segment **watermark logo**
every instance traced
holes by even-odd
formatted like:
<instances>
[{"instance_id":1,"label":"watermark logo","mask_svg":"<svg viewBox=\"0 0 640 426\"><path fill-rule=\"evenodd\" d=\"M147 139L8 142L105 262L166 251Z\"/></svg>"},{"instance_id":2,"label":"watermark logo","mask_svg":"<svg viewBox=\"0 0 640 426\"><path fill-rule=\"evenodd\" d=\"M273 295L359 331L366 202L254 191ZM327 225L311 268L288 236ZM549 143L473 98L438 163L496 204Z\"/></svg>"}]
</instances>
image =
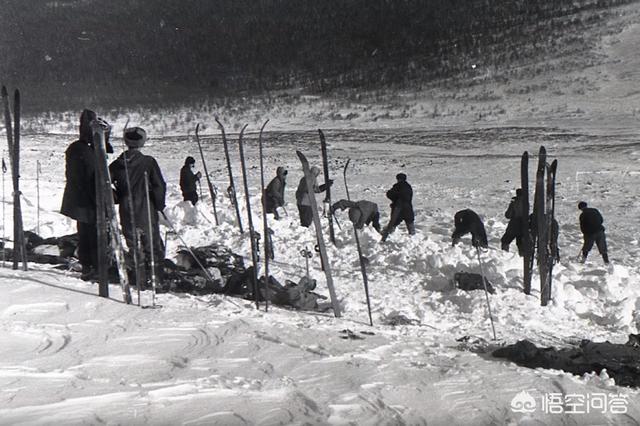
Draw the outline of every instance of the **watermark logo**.
<instances>
[{"instance_id":1,"label":"watermark logo","mask_svg":"<svg viewBox=\"0 0 640 426\"><path fill-rule=\"evenodd\" d=\"M538 410L546 414L588 414L592 413L609 414L626 414L628 409L628 395L624 394L602 393L588 393L584 394L574 393L567 394L559 393L545 393L540 396L538 400L525 390L515 395L511 402L511 411L518 413L532 413Z\"/></svg>"},{"instance_id":2,"label":"watermark logo","mask_svg":"<svg viewBox=\"0 0 640 426\"><path fill-rule=\"evenodd\" d=\"M513 412L524 413L532 413L536 410L537 404L535 398L531 395L525 390L515 395L511 402L511 408Z\"/></svg>"}]
</instances>

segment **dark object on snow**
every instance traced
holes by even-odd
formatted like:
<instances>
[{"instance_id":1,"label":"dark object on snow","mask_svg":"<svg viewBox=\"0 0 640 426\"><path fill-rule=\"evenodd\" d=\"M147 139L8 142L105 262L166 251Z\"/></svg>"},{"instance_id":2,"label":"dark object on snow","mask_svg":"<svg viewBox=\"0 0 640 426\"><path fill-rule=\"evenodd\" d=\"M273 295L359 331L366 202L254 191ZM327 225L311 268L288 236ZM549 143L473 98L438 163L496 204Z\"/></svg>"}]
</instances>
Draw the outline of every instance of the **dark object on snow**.
<instances>
[{"instance_id":1,"label":"dark object on snow","mask_svg":"<svg viewBox=\"0 0 640 426\"><path fill-rule=\"evenodd\" d=\"M459 289L467 291L478 290L484 290L484 287L482 275L475 273L462 272L458 272L454 274L454 282ZM491 283L486 279L487 291L492 294L495 294L495 290Z\"/></svg>"},{"instance_id":2,"label":"dark object on snow","mask_svg":"<svg viewBox=\"0 0 640 426\"><path fill-rule=\"evenodd\" d=\"M637 348L640 348L640 334L629 334L629 336L628 340L625 345Z\"/></svg>"},{"instance_id":3,"label":"dark object on snow","mask_svg":"<svg viewBox=\"0 0 640 426\"><path fill-rule=\"evenodd\" d=\"M474 247L478 247L488 248L488 243L485 229L483 223L477 213L470 209L465 209L455 213L454 218L454 224L455 228L452 237L452 245L456 245L459 241L461 237L470 232L472 236L472 244Z\"/></svg>"},{"instance_id":4,"label":"dark object on snow","mask_svg":"<svg viewBox=\"0 0 640 426\"><path fill-rule=\"evenodd\" d=\"M630 335L630 344L613 344L609 342L595 343L588 340L583 340L579 347L566 349L544 348L539 348L527 340L520 341L515 344L494 351L493 356L499 358L506 358L520 365L532 368L544 368L557 369L579 375L593 372L600 374L603 369L607 369L607 374L614 379L617 385L636 387L640 387L640 347L632 345L638 341L638 335Z\"/></svg>"},{"instance_id":5,"label":"dark object on snow","mask_svg":"<svg viewBox=\"0 0 640 426\"><path fill-rule=\"evenodd\" d=\"M43 238L31 231L24 231L24 237L27 250L27 251L31 251L35 247L42 244Z\"/></svg>"}]
</instances>

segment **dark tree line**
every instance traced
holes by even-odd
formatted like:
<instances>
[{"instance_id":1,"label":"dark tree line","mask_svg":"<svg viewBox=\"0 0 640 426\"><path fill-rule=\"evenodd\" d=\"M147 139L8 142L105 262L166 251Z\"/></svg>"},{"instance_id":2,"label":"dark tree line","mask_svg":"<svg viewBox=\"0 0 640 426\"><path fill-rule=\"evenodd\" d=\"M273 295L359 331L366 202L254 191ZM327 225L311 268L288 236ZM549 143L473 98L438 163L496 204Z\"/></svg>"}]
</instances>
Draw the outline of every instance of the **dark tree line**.
<instances>
[{"instance_id":1,"label":"dark tree line","mask_svg":"<svg viewBox=\"0 0 640 426\"><path fill-rule=\"evenodd\" d=\"M468 72L470 62L481 61L483 65L499 65L553 55L558 41L567 34L579 34L589 25L597 25L610 7L638 0L217 0L0 0L0 81L21 87L41 99L41 106L61 105L77 100L111 102L124 99L136 102L177 98L201 94L225 96L244 93L255 93L295 87L318 91L357 87L370 89L424 82Z\"/></svg>"}]
</instances>

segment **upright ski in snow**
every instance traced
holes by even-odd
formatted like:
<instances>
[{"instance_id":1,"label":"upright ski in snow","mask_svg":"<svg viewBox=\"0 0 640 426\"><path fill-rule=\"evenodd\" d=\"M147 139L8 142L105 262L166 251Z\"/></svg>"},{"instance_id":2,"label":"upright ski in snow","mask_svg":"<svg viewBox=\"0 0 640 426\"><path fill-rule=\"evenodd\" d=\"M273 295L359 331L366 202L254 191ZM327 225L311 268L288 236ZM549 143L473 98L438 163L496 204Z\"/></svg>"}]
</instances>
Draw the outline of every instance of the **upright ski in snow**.
<instances>
[{"instance_id":1,"label":"upright ski in snow","mask_svg":"<svg viewBox=\"0 0 640 426\"><path fill-rule=\"evenodd\" d=\"M91 123L93 135L94 150L96 158L96 197L98 201L97 213L99 242L98 260L100 287L108 285L108 268L110 264L110 257L107 247L107 241L109 241L115 257L117 269L125 303L130 304L132 300L126 267L125 255L113 197L112 184L108 168L108 163L106 151L105 130L97 120Z\"/></svg>"},{"instance_id":2,"label":"upright ski in snow","mask_svg":"<svg viewBox=\"0 0 640 426\"><path fill-rule=\"evenodd\" d=\"M247 126L246 124L242 129L239 136L239 150L245 195L251 244L251 253L253 268L253 274L252 278L254 286L254 293L256 305L256 308L259 308L259 293L257 272L258 268L258 255L254 228L253 225L248 184L247 174L243 146L243 133Z\"/></svg>"},{"instance_id":3,"label":"upright ski in snow","mask_svg":"<svg viewBox=\"0 0 640 426\"><path fill-rule=\"evenodd\" d=\"M549 165L547 165L546 198L545 221L546 245L544 251L546 258L545 264L546 270L541 270L541 274L544 273L544 283L541 289L541 302L542 306L546 306L551 299L552 281L552 273L554 264L556 260L558 250L555 236L558 231L556 228L556 224L554 216L555 204L555 178L557 167L557 160L555 160Z\"/></svg>"},{"instance_id":4,"label":"upright ski in snow","mask_svg":"<svg viewBox=\"0 0 640 426\"><path fill-rule=\"evenodd\" d=\"M24 238L21 204L19 185L20 143L20 112L21 108L20 93L16 88L14 95L14 124L12 127L11 114L7 90L4 85L1 91L4 108L5 123L9 154L10 164L12 172L13 194L14 244L13 265L13 269L18 269L19 260L22 260L22 270L27 270L26 246Z\"/></svg>"},{"instance_id":5,"label":"upright ski in snow","mask_svg":"<svg viewBox=\"0 0 640 426\"><path fill-rule=\"evenodd\" d=\"M213 209L216 226L218 226L219 222L216 205L216 192L212 184L208 171L202 148L200 141L199 134L199 128L200 124L198 123L196 127L195 134L198 147L201 158L202 163L207 182L210 195L212 201L212 205Z\"/></svg>"},{"instance_id":6,"label":"upright ski in snow","mask_svg":"<svg viewBox=\"0 0 640 426\"><path fill-rule=\"evenodd\" d=\"M260 163L261 183L262 214L264 239L264 265L265 287L265 291L266 295L265 300L266 304L265 307L265 311L268 311L269 295L269 261L272 255L271 234L268 225L266 206L266 191L264 173L263 136L263 131L269 120L266 120L262 126L258 138Z\"/></svg>"},{"instance_id":7,"label":"upright ski in snow","mask_svg":"<svg viewBox=\"0 0 640 426\"><path fill-rule=\"evenodd\" d=\"M546 150L542 145L539 150L538 163L538 167L536 177L536 185L534 205L534 218L536 226L537 254L538 267L540 279L541 298L546 285L549 258L548 253L548 233L546 219L546 198L545 194L546 160Z\"/></svg>"},{"instance_id":8,"label":"upright ski in snow","mask_svg":"<svg viewBox=\"0 0 640 426\"><path fill-rule=\"evenodd\" d=\"M524 273L523 284L525 294L530 294L531 290L531 284L533 261L533 254L534 250L529 223L530 208L529 197L528 151L524 151L521 160L521 179L522 205L523 219L521 225L522 244L523 268Z\"/></svg>"},{"instance_id":9,"label":"upright ski in snow","mask_svg":"<svg viewBox=\"0 0 640 426\"><path fill-rule=\"evenodd\" d=\"M324 268L325 275L335 317L340 317L340 308L333 284L330 265L327 254L326 246L323 237L321 223L316 200L314 196L313 179L307 158L299 151L295 151L301 162L306 182L312 209L314 226L316 231L317 240L318 244L318 248Z\"/></svg>"},{"instance_id":10,"label":"upright ski in snow","mask_svg":"<svg viewBox=\"0 0 640 426\"><path fill-rule=\"evenodd\" d=\"M331 242L335 245L335 234L333 224L333 215L331 211L331 186L329 183L330 179L329 172L328 156L327 151L326 140L322 130L318 129L318 131L321 143L321 149L326 190L325 191L325 198L324 203L328 206L327 211L327 216L329 223L329 233Z\"/></svg>"},{"instance_id":11,"label":"upright ski in snow","mask_svg":"<svg viewBox=\"0 0 640 426\"><path fill-rule=\"evenodd\" d=\"M239 207L237 199L235 186L231 164L227 138L226 137L226 133L224 127L216 116L215 120L221 130L225 155L229 177L230 184L229 189L232 204L234 205L236 214L237 222L240 233L243 233L243 229Z\"/></svg>"},{"instance_id":12,"label":"upright ski in snow","mask_svg":"<svg viewBox=\"0 0 640 426\"><path fill-rule=\"evenodd\" d=\"M363 279L365 293L370 323L371 326L373 326L369 293L368 282L368 278L366 268L366 262L363 256L360 242L358 232L356 228L355 223L352 223L356 242L357 249L361 272ZM347 198L350 202L347 179L347 170L351 159L348 159L346 164L345 164L343 172L345 188L347 194Z\"/></svg>"}]
</instances>

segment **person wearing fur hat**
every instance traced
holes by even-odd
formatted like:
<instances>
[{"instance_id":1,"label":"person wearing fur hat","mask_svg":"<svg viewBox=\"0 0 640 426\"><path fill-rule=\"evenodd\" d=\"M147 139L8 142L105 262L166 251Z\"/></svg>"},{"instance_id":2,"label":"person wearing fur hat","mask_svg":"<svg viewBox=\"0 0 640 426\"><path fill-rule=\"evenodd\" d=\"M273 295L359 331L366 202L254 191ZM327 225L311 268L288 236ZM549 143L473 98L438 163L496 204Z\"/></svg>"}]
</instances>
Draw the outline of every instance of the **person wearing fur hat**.
<instances>
[{"instance_id":1,"label":"person wearing fur hat","mask_svg":"<svg viewBox=\"0 0 640 426\"><path fill-rule=\"evenodd\" d=\"M147 139L146 131L139 127L125 128L124 139L128 150L122 153L109 167L119 208L120 221L127 245L130 251L135 249L134 231L139 235L140 251L142 262L144 266L146 277L150 277L150 262L152 250L156 267L156 278L161 279L161 264L165 254L164 245L161 239L159 228L159 217L158 212L162 212L165 207L166 184L158 164L153 157L142 153L140 149L144 146ZM147 208L147 194L151 205L151 224L149 218ZM149 230L151 226L152 232L153 248L149 241ZM145 171L148 177L149 186L145 187ZM132 226L132 215L135 221L136 231ZM127 185L127 171L130 185L130 189ZM146 279L140 284L144 286Z\"/></svg>"},{"instance_id":2,"label":"person wearing fur hat","mask_svg":"<svg viewBox=\"0 0 640 426\"><path fill-rule=\"evenodd\" d=\"M403 220L405 222L409 235L415 235L415 227L414 223L415 217L412 202L412 195L413 193L411 185L407 182L407 177L405 173L400 173L395 176L397 181L385 195L391 200L391 216L388 224L384 229L382 233L382 241L384 242L388 237Z\"/></svg>"},{"instance_id":3,"label":"person wearing fur hat","mask_svg":"<svg viewBox=\"0 0 640 426\"><path fill-rule=\"evenodd\" d=\"M96 216L96 183L95 179L96 167L96 159L93 147L93 137L91 123L96 120L105 127L106 147L108 153L112 153L113 149L108 141L110 128L104 120L99 119L94 111L86 109L81 112L79 128L79 139L70 144L65 153L65 171L66 181L60 213L76 221L78 236L78 259L82 267L82 279L86 280L95 279L97 272L97 239Z\"/></svg>"},{"instance_id":4,"label":"person wearing fur hat","mask_svg":"<svg viewBox=\"0 0 640 426\"><path fill-rule=\"evenodd\" d=\"M198 200L197 184L202 175L201 172L193 173L192 169L195 165L195 159L189 155L185 160L184 164L180 171L180 185L184 201L190 201L194 207Z\"/></svg>"},{"instance_id":5,"label":"person wearing fur hat","mask_svg":"<svg viewBox=\"0 0 640 426\"><path fill-rule=\"evenodd\" d=\"M578 208L581 212L579 220L584 242L581 251L580 262L584 263L590 251L595 243L603 259L604 263L608 265L609 263L605 231L603 224L603 218L601 214L597 209L588 207L586 202L582 201L578 203Z\"/></svg>"},{"instance_id":6,"label":"person wearing fur hat","mask_svg":"<svg viewBox=\"0 0 640 426\"><path fill-rule=\"evenodd\" d=\"M280 219L277 208L284 206L285 202L284 195L286 184L286 178L288 171L283 167L277 167L276 173L276 177L273 178L267 186L265 190L265 198L264 202L266 211L268 213L273 213L276 220Z\"/></svg>"},{"instance_id":7,"label":"person wearing fur hat","mask_svg":"<svg viewBox=\"0 0 640 426\"><path fill-rule=\"evenodd\" d=\"M296 200L300 218L301 226L308 227L312 224L313 216L310 198L305 177L303 176L300 181L296 193ZM318 185L317 178L320 173L320 169L314 165L310 170L313 179L312 186L315 193L320 193L326 190L326 188L331 186L334 181L330 179L324 185Z\"/></svg>"}]
</instances>

